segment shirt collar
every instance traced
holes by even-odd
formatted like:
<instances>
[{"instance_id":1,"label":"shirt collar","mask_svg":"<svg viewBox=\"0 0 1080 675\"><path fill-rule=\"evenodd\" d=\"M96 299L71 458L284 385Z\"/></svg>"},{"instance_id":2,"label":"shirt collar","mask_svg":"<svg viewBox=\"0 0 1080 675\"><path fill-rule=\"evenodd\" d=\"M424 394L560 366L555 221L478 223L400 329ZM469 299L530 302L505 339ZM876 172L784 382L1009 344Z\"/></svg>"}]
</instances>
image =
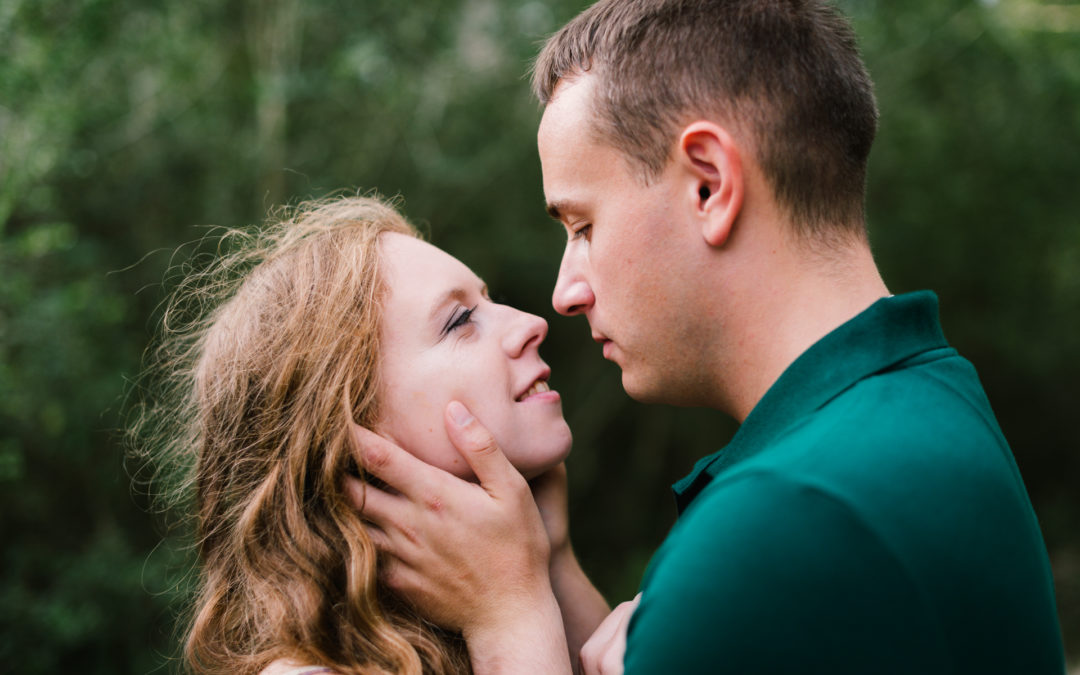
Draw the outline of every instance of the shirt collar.
<instances>
[{"instance_id":1,"label":"shirt collar","mask_svg":"<svg viewBox=\"0 0 1080 675\"><path fill-rule=\"evenodd\" d=\"M822 406L858 381L928 350L948 346L939 324L937 296L929 290L880 299L868 308L821 339L796 359L782 374L752 410L728 445L719 451L698 461L691 473L672 486L680 514L715 476L735 464L759 452L794 423Z\"/></svg>"}]
</instances>

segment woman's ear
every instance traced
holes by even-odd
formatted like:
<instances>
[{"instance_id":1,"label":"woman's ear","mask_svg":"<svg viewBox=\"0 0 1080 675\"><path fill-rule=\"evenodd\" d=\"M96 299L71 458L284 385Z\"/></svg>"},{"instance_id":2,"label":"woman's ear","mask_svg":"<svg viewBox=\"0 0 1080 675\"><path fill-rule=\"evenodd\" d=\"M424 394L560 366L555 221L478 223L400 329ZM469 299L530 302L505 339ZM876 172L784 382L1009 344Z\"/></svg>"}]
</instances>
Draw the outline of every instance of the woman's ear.
<instances>
[{"instance_id":1,"label":"woman's ear","mask_svg":"<svg viewBox=\"0 0 1080 675\"><path fill-rule=\"evenodd\" d=\"M687 168L694 182L695 210L701 221L703 239L711 246L718 247L723 245L729 237L742 208L744 195L744 180L741 157L739 148L727 130L716 124L703 120L692 123L683 129L677 147L679 158Z\"/></svg>"}]
</instances>

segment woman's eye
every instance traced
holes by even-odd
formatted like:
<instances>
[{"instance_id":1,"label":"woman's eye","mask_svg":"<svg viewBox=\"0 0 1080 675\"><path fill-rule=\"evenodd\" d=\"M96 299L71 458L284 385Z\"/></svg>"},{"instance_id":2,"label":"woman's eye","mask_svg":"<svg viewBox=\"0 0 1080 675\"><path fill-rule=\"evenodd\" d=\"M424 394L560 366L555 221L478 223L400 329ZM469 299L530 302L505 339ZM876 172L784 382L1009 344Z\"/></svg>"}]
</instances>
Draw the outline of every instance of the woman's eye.
<instances>
[{"instance_id":1,"label":"woman's eye","mask_svg":"<svg viewBox=\"0 0 1080 675\"><path fill-rule=\"evenodd\" d=\"M447 334L448 333L468 324L471 320L471 316L477 307L472 308L466 309L451 320L446 329Z\"/></svg>"}]
</instances>

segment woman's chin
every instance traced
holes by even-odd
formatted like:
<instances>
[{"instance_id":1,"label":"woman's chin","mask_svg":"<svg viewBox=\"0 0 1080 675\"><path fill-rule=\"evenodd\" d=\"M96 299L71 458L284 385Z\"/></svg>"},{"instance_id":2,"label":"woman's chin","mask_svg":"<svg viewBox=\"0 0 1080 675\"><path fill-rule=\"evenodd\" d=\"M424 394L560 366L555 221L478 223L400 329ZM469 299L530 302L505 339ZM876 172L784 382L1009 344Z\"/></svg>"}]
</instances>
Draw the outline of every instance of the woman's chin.
<instances>
[{"instance_id":1,"label":"woman's chin","mask_svg":"<svg viewBox=\"0 0 1080 675\"><path fill-rule=\"evenodd\" d=\"M519 472L528 480L538 477L562 463L570 453L572 445L572 439L568 428L566 434L566 441L542 456L530 458L534 461L519 461L514 463Z\"/></svg>"}]
</instances>

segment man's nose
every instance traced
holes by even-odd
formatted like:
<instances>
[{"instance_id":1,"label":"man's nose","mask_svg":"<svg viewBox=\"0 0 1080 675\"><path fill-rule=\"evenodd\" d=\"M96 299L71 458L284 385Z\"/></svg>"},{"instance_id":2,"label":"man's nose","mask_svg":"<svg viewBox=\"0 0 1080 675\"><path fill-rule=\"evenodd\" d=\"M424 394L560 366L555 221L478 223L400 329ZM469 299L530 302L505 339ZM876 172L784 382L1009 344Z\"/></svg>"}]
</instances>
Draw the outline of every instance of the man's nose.
<instances>
[{"instance_id":1,"label":"man's nose","mask_svg":"<svg viewBox=\"0 0 1080 675\"><path fill-rule=\"evenodd\" d=\"M568 245L562 259L552 298L554 309L561 314L568 316L584 313L593 306L595 299L593 292L582 272L583 262L580 257L585 254L580 250L572 250Z\"/></svg>"}]
</instances>

